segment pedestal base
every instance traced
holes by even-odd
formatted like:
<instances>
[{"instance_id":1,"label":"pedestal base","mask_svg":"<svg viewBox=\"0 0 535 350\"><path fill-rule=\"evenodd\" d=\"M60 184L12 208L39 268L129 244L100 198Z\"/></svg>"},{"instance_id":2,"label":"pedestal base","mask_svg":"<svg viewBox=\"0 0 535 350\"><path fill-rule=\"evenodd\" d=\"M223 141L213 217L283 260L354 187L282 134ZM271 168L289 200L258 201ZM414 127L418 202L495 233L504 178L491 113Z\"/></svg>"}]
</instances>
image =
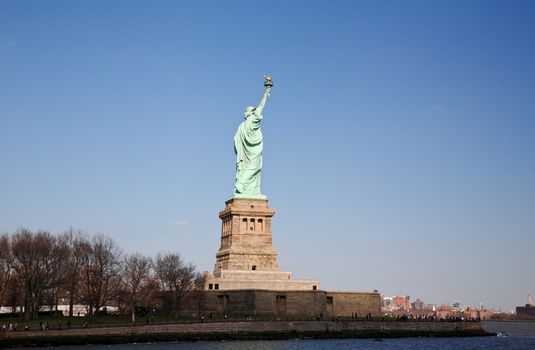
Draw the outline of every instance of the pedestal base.
<instances>
[{"instance_id":1,"label":"pedestal base","mask_svg":"<svg viewBox=\"0 0 535 350\"><path fill-rule=\"evenodd\" d=\"M253 289L279 291L308 291L319 290L319 280L292 280L292 272L280 272L276 257L277 255L272 243L272 218L275 214L275 209L268 207L268 199L258 198L249 198L236 196L226 201L226 208L220 212L219 216L222 221L221 236L221 244L216 256L216 261L213 274L208 274L205 284L205 290L232 290Z\"/></svg>"}]
</instances>

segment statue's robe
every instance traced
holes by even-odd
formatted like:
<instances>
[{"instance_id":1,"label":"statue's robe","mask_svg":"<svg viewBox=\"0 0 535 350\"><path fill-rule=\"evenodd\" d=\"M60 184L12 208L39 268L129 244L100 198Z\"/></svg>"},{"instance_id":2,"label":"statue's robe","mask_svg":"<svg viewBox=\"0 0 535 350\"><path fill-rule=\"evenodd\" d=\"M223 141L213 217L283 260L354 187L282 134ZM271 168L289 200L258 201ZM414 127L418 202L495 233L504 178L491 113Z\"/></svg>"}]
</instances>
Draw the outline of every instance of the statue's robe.
<instances>
[{"instance_id":1,"label":"statue's robe","mask_svg":"<svg viewBox=\"0 0 535 350\"><path fill-rule=\"evenodd\" d=\"M256 110L253 111L240 125L234 137L234 149L237 157L236 162L236 169L235 194L255 196L261 196L260 189L260 175L262 166L263 136L260 127L260 123L263 117L256 114Z\"/></svg>"}]
</instances>

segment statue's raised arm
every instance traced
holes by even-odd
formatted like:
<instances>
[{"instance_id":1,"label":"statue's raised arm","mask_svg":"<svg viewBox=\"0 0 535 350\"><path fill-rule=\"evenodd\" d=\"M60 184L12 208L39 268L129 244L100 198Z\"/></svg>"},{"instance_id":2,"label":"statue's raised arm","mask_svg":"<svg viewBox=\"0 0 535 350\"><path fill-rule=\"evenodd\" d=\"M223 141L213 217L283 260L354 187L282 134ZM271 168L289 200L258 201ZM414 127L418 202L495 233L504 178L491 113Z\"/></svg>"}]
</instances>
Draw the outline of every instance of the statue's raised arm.
<instances>
[{"instance_id":1,"label":"statue's raised arm","mask_svg":"<svg viewBox=\"0 0 535 350\"><path fill-rule=\"evenodd\" d=\"M262 115L263 110L268 99L270 95L271 88L273 85L271 76L269 76L265 75L264 77L265 83L264 81L265 90L263 95L256 109L258 114L258 115Z\"/></svg>"}]
</instances>

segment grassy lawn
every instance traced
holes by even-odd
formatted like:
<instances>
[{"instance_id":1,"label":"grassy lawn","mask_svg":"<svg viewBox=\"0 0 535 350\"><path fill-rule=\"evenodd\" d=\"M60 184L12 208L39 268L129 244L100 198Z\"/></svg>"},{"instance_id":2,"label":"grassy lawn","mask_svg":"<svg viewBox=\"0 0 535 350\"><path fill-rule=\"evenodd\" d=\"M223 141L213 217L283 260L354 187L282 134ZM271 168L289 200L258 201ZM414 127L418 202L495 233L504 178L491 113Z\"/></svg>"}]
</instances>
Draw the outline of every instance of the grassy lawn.
<instances>
[{"instance_id":1,"label":"grassy lawn","mask_svg":"<svg viewBox=\"0 0 535 350\"><path fill-rule=\"evenodd\" d=\"M23 331L27 325L32 330L39 330L41 325L49 324L49 329L64 329L68 328L70 322L70 327L75 328L85 327L86 323L90 327L114 326L125 325L132 325L131 315L99 315L97 316L84 316L76 317L58 316L42 317L29 321L22 321L20 317L16 318L0 318L0 328L4 323L8 327L10 323L16 326L18 331ZM136 325L153 324L157 324L198 321L197 320L180 318L179 319L169 316L154 315L149 317L148 319L144 316L140 316L136 317Z\"/></svg>"}]
</instances>

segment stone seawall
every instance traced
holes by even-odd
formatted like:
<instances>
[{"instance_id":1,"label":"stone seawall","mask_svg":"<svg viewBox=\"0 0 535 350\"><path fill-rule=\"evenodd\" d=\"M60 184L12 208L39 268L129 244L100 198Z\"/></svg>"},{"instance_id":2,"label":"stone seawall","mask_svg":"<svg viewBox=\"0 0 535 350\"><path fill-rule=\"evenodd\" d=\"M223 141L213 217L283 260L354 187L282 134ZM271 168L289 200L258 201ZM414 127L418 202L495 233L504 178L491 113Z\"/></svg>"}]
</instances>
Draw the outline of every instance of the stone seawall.
<instances>
[{"instance_id":1,"label":"stone seawall","mask_svg":"<svg viewBox=\"0 0 535 350\"><path fill-rule=\"evenodd\" d=\"M373 338L427 336L447 337L456 336L482 336L491 334L484 331L480 322L426 322L332 321L227 321L225 322L215 322L136 326L126 327L110 327L58 330L5 333L0 333L0 347L31 346L44 346L90 344L102 344L144 342L215 340L239 340L313 338Z\"/></svg>"}]
</instances>

